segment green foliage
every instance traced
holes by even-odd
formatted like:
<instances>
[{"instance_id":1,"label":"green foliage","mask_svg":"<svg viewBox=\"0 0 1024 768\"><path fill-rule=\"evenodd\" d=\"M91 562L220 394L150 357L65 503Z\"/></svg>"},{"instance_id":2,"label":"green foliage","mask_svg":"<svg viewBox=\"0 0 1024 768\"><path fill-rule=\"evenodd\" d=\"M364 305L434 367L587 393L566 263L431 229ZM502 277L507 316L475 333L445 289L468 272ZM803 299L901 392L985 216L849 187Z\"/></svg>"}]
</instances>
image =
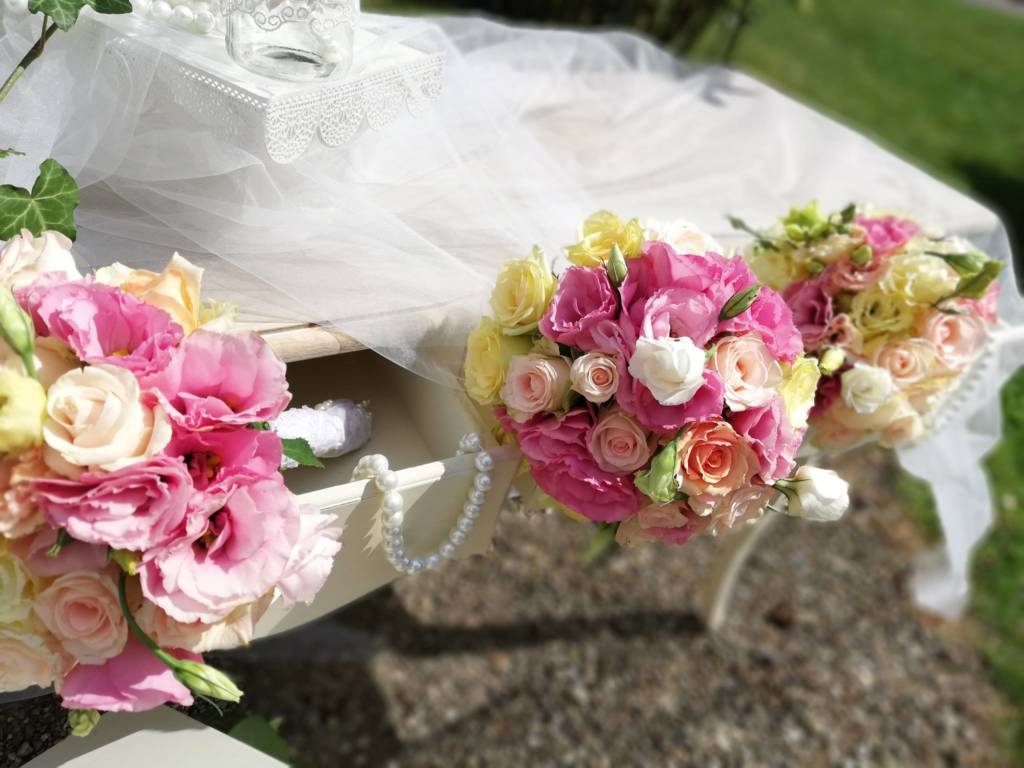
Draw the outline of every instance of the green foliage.
<instances>
[{"instance_id":1,"label":"green foliage","mask_svg":"<svg viewBox=\"0 0 1024 768\"><path fill-rule=\"evenodd\" d=\"M284 456L293 460L301 466L320 468L324 466L314 454L312 449L308 442L302 438L282 439L282 444Z\"/></svg>"},{"instance_id":2,"label":"green foliage","mask_svg":"<svg viewBox=\"0 0 1024 768\"><path fill-rule=\"evenodd\" d=\"M42 14L51 18L54 23L63 31L67 31L75 24L82 9L88 5L94 8L97 12L107 14L120 14L131 13L132 7L129 0L29 0L28 8L30 12Z\"/></svg>"},{"instance_id":3,"label":"green foliage","mask_svg":"<svg viewBox=\"0 0 1024 768\"><path fill-rule=\"evenodd\" d=\"M13 156L24 156L24 153L12 148L8 148L4 149L0 149L0 159L1 159Z\"/></svg>"},{"instance_id":4,"label":"green foliage","mask_svg":"<svg viewBox=\"0 0 1024 768\"><path fill-rule=\"evenodd\" d=\"M679 490L676 475L678 468L678 436L660 450L652 459L650 469L644 472L638 472L635 477L635 484L637 488L651 499L652 503L659 504L666 504L675 500Z\"/></svg>"},{"instance_id":5,"label":"green foliage","mask_svg":"<svg viewBox=\"0 0 1024 768\"><path fill-rule=\"evenodd\" d=\"M275 759L288 764L290 760L290 748L288 744L270 722L258 715L251 715L238 722L229 732L230 736Z\"/></svg>"},{"instance_id":6,"label":"green foliage","mask_svg":"<svg viewBox=\"0 0 1024 768\"><path fill-rule=\"evenodd\" d=\"M73 240L76 235L73 213L80 199L78 186L67 170L53 159L47 159L39 167L40 173L33 186L31 191L11 185L0 185L0 239L5 240L15 235L22 229L27 229L38 237L44 230L56 230Z\"/></svg>"}]
</instances>

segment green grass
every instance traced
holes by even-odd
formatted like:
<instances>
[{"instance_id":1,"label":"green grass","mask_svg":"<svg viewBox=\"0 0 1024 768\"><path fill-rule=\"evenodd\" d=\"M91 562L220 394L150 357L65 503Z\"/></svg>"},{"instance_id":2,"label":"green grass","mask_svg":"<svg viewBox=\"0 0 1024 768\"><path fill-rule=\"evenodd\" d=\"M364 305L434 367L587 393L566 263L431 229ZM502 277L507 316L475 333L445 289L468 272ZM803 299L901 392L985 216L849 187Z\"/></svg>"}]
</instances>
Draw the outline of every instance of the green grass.
<instances>
[{"instance_id":1,"label":"green grass","mask_svg":"<svg viewBox=\"0 0 1024 768\"><path fill-rule=\"evenodd\" d=\"M976 6L962 0L753 0L753 15L736 51L734 65L831 114L1001 212L1016 237L1018 254L1024 250L1024 18ZM999 521L975 559L973 612L986 631L985 652L994 680L1022 715L1008 727L1016 758L1024 765L1024 459L1024 372L1019 372L1003 392L1007 437L987 460ZM938 535L929 489L907 478L899 483L928 536ZM723 49L724 33L712 29L698 48L698 54L711 59ZM386 0L369 0L378 8L395 7Z\"/></svg>"}]
</instances>

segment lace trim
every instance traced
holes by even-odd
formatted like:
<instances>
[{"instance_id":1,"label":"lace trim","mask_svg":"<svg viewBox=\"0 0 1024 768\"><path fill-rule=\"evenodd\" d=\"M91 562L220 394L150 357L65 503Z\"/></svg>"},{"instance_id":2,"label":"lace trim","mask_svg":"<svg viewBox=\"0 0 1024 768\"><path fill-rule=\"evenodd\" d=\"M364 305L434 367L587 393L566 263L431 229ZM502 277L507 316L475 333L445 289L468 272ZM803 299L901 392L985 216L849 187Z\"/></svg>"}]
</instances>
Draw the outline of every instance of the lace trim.
<instances>
[{"instance_id":1,"label":"lace trim","mask_svg":"<svg viewBox=\"0 0 1024 768\"><path fill-rule=\"evenodd\" d=\"M353 26L359 10L359 0L222 0L221 12L226 15L237 12L250 16L259 27L267 31L273 31L288 23L307 22L316 34L326 34L340 26Z\"/></svg>"}]
</instances>

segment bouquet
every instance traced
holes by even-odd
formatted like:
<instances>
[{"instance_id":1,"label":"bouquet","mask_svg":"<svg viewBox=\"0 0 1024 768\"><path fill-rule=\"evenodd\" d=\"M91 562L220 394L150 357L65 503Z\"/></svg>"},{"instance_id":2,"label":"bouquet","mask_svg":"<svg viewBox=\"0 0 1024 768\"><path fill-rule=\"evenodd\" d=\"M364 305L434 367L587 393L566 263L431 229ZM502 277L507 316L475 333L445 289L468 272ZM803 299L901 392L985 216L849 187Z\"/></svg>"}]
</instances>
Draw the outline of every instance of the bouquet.
<instances>
[{"instance_id":1,"label":"bouquet","mask_svg":"<svg viewBox=\"0 0 1024 768\"><path fill-rule=\"evenodd\" d=\"M579 242L565 251L571 264L556 277L539 247L527 258L503 266L490 300L492 312L468 338L465 368L467 392L480 405L491 406L502 429L519 443L536 485L571 514L613 529L620 544L655 540L681 545L699 533L715 533L759 518L781 493L790 514L821 520L838 519L848 505L847 485L832 472L795 464L819 377L816 360L803 357L801 338L782 296L758 283L743 259L722 257L713 241L690 224L626 221L602 211L583 224Z\"/></svg>"},{"instance_id":2,"label":"bouquet","mask_svg":"<svg viewBox=\"0 0 1024 768\"><path fill-rule=\"evenodd\" d=\"M202 663L201 653L238 646L251 640L255 623L275 596L285 601L310 601L324 583L340 545L333 517L299 505L279 474L283 454L307 456L303 440L283 441L266 427L291 400L282 363L259 335L229 332L230 311L199 299L202 272L177 254L160 274L113 265L83 278L77 270L66 237L49 231L36 238L26 231L8 241L0 258L0 691L54 684L78 734L87 732L102 710L140 711L166 703L190 705L194 695L237 701L241 693L228 677Z\"/></svg>"},{"instance_id":3,"label":"bouquet","mask_svg":"<svg viewBox=\"0 0 1024 768\"><path fill-rule=\"evenodd\" d=\"M930 238L916 222L896 216L869 216L854 204L830 216L822 213L815 202L801 209L794 209L767 232L755 232L738 219L732 222L755 236L743 254L760 281L781 291L801 332L807 352L818 359L823 373L811 419L811 442L822 449L841 449L875 437L883 444L896 447L912 444L927 433L936 409L984 347L997 320L998 276L1002 265L960 238Z\"/></svg>"}]
</instances>

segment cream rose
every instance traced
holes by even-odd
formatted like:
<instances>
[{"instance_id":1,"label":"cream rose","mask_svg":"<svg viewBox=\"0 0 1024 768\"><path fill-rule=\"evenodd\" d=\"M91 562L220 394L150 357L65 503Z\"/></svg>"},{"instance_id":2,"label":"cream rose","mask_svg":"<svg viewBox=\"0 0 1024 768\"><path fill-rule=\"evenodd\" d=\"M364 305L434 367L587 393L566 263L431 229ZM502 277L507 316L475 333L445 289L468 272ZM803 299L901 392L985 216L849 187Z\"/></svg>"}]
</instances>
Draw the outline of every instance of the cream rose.
<instances>
[{"instance_id":1,"label":"cream rose","mask_svg":"<svg viewBox=\"0 0 1024 768\"><path fill-rule=\"evenodd\" d=\"M915 411L909 410L896 417L882 432L881 443L887 447L896 448L909 446L919 440L926 430L921 416Z\"/></svg>"},{"instance_id":2,"label":"cream rose","mask_svg":"<svg viewBox=\"0 0 1024 768\"><path fill-rule=\"evenodd\" d=\"M132 270L118 263L97 271L97 280L118 287L148 304L164 310L189 334L202 324L200 297L203 269L192 264L176 252L161 273L140 269Z\"/></svg>"},{"instance_id":3,"label":"cream rose","mask_svg":"<svg viewBox=\"0 0 1024 768\"><path fill-rule=\"evenodd\" d=\"M659 403L666 406L676 406L688 402L704 384L705 351L694 344L691 339L684 337L677 338L667 337L656 339L643 337L638 340L628 366L630 374L648 388Z\"/></svg>"},{"instance_id":4,"label":"cream rose","mask_svg":"<svg viewBox=\"0 0 1024 768\"><path fill-rule=\"evenodd\" d=\"M42 460L42 451L36 449L16 460L10 459L0 460L0 537L11 539L20 538L32 534L45 524L45 519L36 502L32 487L32 480L49 474Z\"/></svg>"},{"instance_id":5,"label":"cream rose","mask_svg":"<svg viewBox=\"0 0 1024 768\"><path fill-rule=\"evenodd\" d=\"M592 456L600 467L606 471L615 474L627 474L635 471L646 465L652 454L655 445L654 436L649 434L630 416L621 410L613 409L603 414L594 426L588 438L588 447Z\"/></svg>"},{"instance_id":6,"label":"cream rose","mask_svg":"<svg viewBox=\"0 0 1024 768\"><path fill-rule=\"evenodd\" d=\"M683 219L668 221L653 219L647 219L642 222L644 230L644 239L648 241L659 241L669 244L678 254L691 254L704 255L709 252L723 254L725 249L712 237L702 231L693 224Z\"/></svg>"},{"instance_id":7,"label":"cream rose","mask_svg":"<svg viewBox=\"0 0 1024 768\"><path fill-rule=\"evenodd\" d=\"M0 252L0 285L13 289L28 285L42 274L49 272L64 273L69 280L81 278L71 253L72 242L61 233L53 231L44 231L41 236L35 238L29 230L23 229L20 234L9 239Z\"/></svg>"},{"instance_id":8,"label":"cream rose","mask_svg":"<svg viewBox=\"0 0 1024 768\"><path fill-rule=\"evenodd\" d=\"M508 408L511 416L518 421L524 421L539 413L556 411L564 407L570 384L570 366L566 358L529 354L512 357L509 363L507 380L501 392L502 399Z\"/></svg>"},{"instance_id":9,"label":"cream rose","mask_svg":"<svg viewBox=\"0 0 1024 768\"><path fill-rule=\"evenodd\" d=\"M131 371L111 365L96 365L69 372L57 380L49 391L43 435L46 446L45 458L48 465L59 474L75 476L84 468L96 468L109 471L115 471L129 465L147 460L164 448L171 439L171 426L168 418L161 407L143 405L138 383Z\"/></svg>"},{"instance_id":10,"label":"cream rose","mask_svg":"<svg viewBox=\"0 0 1024 768\"><path fill-rule=\"evenodd\" d=\"M783 371L767 346L761 339L750 335L727 337L717 343L708 362L709 367L718 372L724 384L726 403L732 411L741 411L764 405L774 397L783 379Z\"/></svg>"},{"instance_id":11,"label":"cream rose","mask_svg":"<svg viewBox=\"0 0 1024 768\"><path fill-rule=\"evenodd\" d=\"M741 487L749 485L759 470L758 459L750 445L727 422L719 420L692 423L684 430L677 443L679 463L680 489L688 495L708 494L714 496L724 496Z\"/></svg>"},{"instance_id":12,"label":"cream rose","mask_svg":"<svg viewBox=\"0 0 1024 768\"><path fill-rule=\"evenodd\" d=\"M31 686L45 687L53 683L60 673L64 663L60 656L52 650L46 639L39 635L10 627L0 627L0 692L15 692Z\"/></svg>"},{"instance_id":13,"label":"cream rose","mask_svg":"<svg viewBox=\"0 0 1024 768\"><path fill-rule=\"evenodd\" d=\"M852 321L867 340L884 333L897 333L913 327L916 317L916 312L903 295L887 292L877 288L856 294L852 300L849 314Z\"/></svg>"},{"instance_id":14,"label":"cream rose","mask_svg":"<svg viewBox=\"0 0 1024 768\"><path fill-rule=\"evenodd\" d=\"M572 389L580 394L589 402L597 404L605 403L612 398L617 390L619 382L619 373L616 358L601 352L596 351L585 354L573 361L570 372L570 378Z\"/></svg>"},{"instance_id":15,"label":"cream rose","mask_svg":"<svg viewBox=\"0 0 1024 768\"><path fill-rule=\"evenodd\" d=\"M800 356L791 364L783 367L783 380L779 388L779 392L785 406L788 421L794 429L802 429L807 426L809 413L815 402L817 387L821 377L818 363L811 357Z\"/></svg>"},{"instance_id":16,"label":"cream rose","mask_svg":"<svg viewBox=\"0 0 1024 768\"><path fill-rule=\"evenodd\" d=\"M912 304L931 305L950 295L955 291L959 278L957 274L943 259L918 251L900 253L892 261L888 272L881 282L883 289L899 294Z\"/></svg>"},{"instance_id":17,"label":"cream rose","mask_svg":"<svg viewBox=\"0 0 1024 768\"><path fill-rule=\"evenodd\" d=\"M34 347L34 362L36 369L36 377L43 388L47 389L63 374L82 365L64 342L54 337L36 337ZM25 369L21 360L4 341L0 339L0 365L10 367L24 373Z\"/></svg>"},{"instance_id":18,"label":"cream rose","mask_svg":"<svg viewBox=\"0 0 1024 768\"><path fill-rule=\"evenodd\" d=\"M31 614L32 608L32 582L20 560L10 553L0 550L0 625L7 624L12 624L25 621Z\"/></svg>"},{"instance_id":19,"label":"cream rose","mask_svg":"<svg viewBox=\"0 0 1024 768\"><path fill-rule=\"evenodd\" d=\"M872 414L888 401L894 389L893 379L887 370L859 362L841 375L841 392L844 403L859 414Z\"/></svg>"},{"instance_id":20,"label":"cream rose","mask_svg":"<svg viewBox=\"0 0 1024 768\"><path fill-rule=\"evenodd\" d=\"M907 387L922 381L933 374L936 362L935 348L930 342L920 339L908 339L883 342L875 345L871 353L871 358L874 365L889 372L895 384L901 387Z\"/></svg>"},{"instance_id":21,"label":"cream rose","mask_svg":"<svg viewBox=\"0 0 1024 768\"><path fill-rule=\"evenodd\" d=\"M127 640L128 627L120 608L117 587L109 576L100 573L79 571L61 576L37 596L34 607L38 617L69 654L82 664L99 664L120 654Z\"/></svg>"},{"instance_id":22,"label":"cream rose","mask_svg":"<svg viewBox=\"0 0 1024 768\"><path fill-rule=\"evenodd\" d=\"M531 258L507 262L501 269L495 287L492 292L490 302L495 319L508 335L520 335L534 331L551 302L556 280L540 248L535 248Z\"/></svg>"},{"instance_id":23,"label":"cream rose","mask_svg":"<svg viewBox=\"0 0 1024 768\"><path fill-rule=\"evenodd\" d=\"M984 321L974 314L947 314L936 310L926 316L922 325L922 336L934 345L939 361L951 371L959 371L969 365L987 341L988 335Z\"/></svg>"},{"instance_id":24,"label":"cream rose","mask_svg":"<svg viewBox=\"0 0 1024 768\"><path fill-rule=\"evenodd\" d=\"M492 318L483 318L480 325L469 334L464 369L467 392L474 401L483 406L499 404L501 391L505 382L510 359L516 355L526 355L530 349L530 340L524 337L509 337L504 334L500 326Z\"/></svg>"},{"instance_id":25,"label":"cream rose","mask_svg":"<svg viewBox=\"0 0 1024 768\"><path fill-rule=\"evenodd\" d=\"M747 485L733 491L724 497L705 494L690 497L688 503L692 510L701 517L707 518L707 530L713 535L717 535L720 531L731 529L741 524L754 522L762 517L766 508L777 492L773 487L764 485Z\"/></svg>"},{"instance_id":26,"label":"cream rose","mask_svg":"<svg viewBox=\"0 0 1024 768\"><path fill-rule=\"evenodd\" d=\"M263 616L273 597L271 593L256 602L237 608L221 621L213 624L194 623L186 624L169 617L164 611L149 601L145 601L135 615L137 622L161 647L182 649L194 653L204 653L221 650L229 650L247 645L251 642L257 622Z\"/></svg>"}]
</instances>

